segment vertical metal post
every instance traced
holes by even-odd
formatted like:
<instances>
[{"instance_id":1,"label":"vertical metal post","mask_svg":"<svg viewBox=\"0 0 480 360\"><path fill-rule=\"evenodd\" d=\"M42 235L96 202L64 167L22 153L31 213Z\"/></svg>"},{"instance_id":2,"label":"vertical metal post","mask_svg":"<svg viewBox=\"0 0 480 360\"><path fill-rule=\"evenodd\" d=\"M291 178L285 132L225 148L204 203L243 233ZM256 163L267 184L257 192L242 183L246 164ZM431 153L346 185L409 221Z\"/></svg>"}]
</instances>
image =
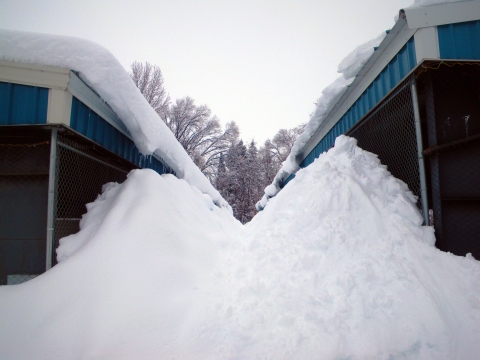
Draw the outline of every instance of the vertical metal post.
<instances>
[{"instance_id":1,"label":"vertical metal post","mask_svg":"<svg viewBox=\"0 0 480 360\"><path fill-rule=\"evenodd\" d=\"M54 217L55 205L55 195L56 175L57 153L57 129L52 127L51 134L51 142L50 157L49 172L48 195L47 220L46 252L46 270L49 270L52 266L53 255L54 229L55 221Z\"/></svg>"},{"instance_id":2,"label":"vertical metal post","mask_svg":"<svg viewBox=\"0 0 480 360\"><path fill-rule=\"evenodd\" d=\"M416 82L414 73L411 78L411 87L412 99L414 114L415 128L416 132L417 148L420 180L421 194L422 208L424 220L425 225L429 225L429 211L428 202L427 187L425 169L423 154L422 155L423 147L423 143L421 125Z\"/></svg>"}]
</instances>

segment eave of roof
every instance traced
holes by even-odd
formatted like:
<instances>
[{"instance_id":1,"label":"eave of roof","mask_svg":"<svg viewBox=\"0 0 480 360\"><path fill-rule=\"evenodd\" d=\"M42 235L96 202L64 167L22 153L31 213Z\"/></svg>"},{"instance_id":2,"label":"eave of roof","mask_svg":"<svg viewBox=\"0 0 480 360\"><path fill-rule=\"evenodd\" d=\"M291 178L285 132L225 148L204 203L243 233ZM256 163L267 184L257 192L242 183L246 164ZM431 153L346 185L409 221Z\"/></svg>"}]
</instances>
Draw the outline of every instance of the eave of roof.
<instances>
[{"instance_id":1,"label":"eave of roof","mask_svg":"<svg viewBox=\"0 0 480 360\"><path fill-rule=\"evenodd\" d=\"M406 24L406 20L404 16L399 16L399 18L394 26L387 34L379 46L375 51L356 76L353 82L349 86L346 91L335 105L315 132L308 143L305 146L303 151L297 156L296 161L298 164L305 159L312 150L321 139L318 138L322 130L328 125L329 121L349 97L359 84L369 73L372 67L384 53L385 53L396 36L402 32Z\"/></svg>"}]
</instances>

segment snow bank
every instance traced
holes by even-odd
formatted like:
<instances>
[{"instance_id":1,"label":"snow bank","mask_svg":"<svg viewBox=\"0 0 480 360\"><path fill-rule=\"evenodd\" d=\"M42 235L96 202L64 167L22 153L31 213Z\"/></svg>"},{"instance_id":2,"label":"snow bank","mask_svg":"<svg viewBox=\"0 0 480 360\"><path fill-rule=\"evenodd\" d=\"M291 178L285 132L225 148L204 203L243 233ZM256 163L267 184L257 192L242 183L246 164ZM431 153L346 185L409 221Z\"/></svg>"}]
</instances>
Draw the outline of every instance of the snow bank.
<instances>
[{"instance_id":1,"label":"snow bank","mask_svg":"<svg viewBox=\"0 0 480 360\"><path fill-rule=\"evenodd\" d=\"M126 126L140 152L145 155L155 152L175 171L178 177L184 179L204 193L209 194L218 205L229 208L229 206L214 187L210 183L193 162L171 132L148 103L134 84L127 72L110 52L96 43L82 39L70 37L5 30L0 30L0 60L28 63L66 68L79 72L81 79L97 92L102 99L109 105Z\"/></svg>"},{"instance_id":2,"label":"snow bank","mask_svg":"<svg viewBox=\"0 0 480 360\"><path fill-rule=\"evenodd\" d=\"M336 140L335 147L323 154L308 167L297 172L296 176L247 227L248 238L241 256L235 258L243 267L235 280L240 286L231 292L231 321L227 324L245 349L238 358L359 359L476 359L480 351L480 283L480 263L470 257L464 258L441 252L432 246L434 240L432 228L420 226L422 219L415 205L415 199L404 183L392 177L376 156L357 147L355 139L342 136ZM250 329L247 337L242 329Z\"/></svg>"},{"instance_id":3,"label":"snow bank","mask_svg":"<svg viewBox=\"0 0 480 360\"><path fill-rule=\"evenodd\" d=\"M196 189L170 175L161 176L149 170L134 170L123 185L109 184L96 202L90 205L79 233L62 240L58 253L63 262L37 278L21 285L0 287L0 359L161 359L166 358L203 359L476 359L480 351L480 264L470 256L464 258L441 252L432 246L434 240L432 228L419 226L422 221L411 194L404 183L392 177L376 156L357 148L354 138L338 137L334 147L297 175L248 226L243 227L224 210L214 207Z\"/></svg>"},{"instance_id":4,"label":"snow bank","mask_svg":"<svg viewBox=\"0 0 480 360\"><path fill-rule=\"evenodd\" d=\"M379 36L357 47L342 60L338 67L338 72L342 74L331 84L324 89L321 96L317 102L317 106L314 112L301 135L297 139L294 144L289 155L271 184L265 190L265 194L256 206L258 210L264 209L269 199L277 194L280 190L280 186L285 179L291 174L295 173L299 168L296 159L301 153L316 131L345 92L347 88L354 80L358 73L374 52L374 47L379 46L385 37L387 32L382 32Z\"/></svg>"},{"instance_id":5,"label":"snow bank","mask_svg":"<svg viewBox=\"0 0 480 360\"><path fill-rule=\"evenodd\" d=\"M234 219L227 210L218 208L197 189L171 175L159 175L151 169L133 170L122 185L108 184L103 194L93 203L88 205L88 212L82 220L80 233L61 239L57 253L60 263L44 274L22 285L0 287L0 359L165 359L164 353L173 356L190 342L190 328L197 328L208 294L213 291L209 275L218 261L217 253L241 228L241 224Z\"/></svg>"}]
</instances>

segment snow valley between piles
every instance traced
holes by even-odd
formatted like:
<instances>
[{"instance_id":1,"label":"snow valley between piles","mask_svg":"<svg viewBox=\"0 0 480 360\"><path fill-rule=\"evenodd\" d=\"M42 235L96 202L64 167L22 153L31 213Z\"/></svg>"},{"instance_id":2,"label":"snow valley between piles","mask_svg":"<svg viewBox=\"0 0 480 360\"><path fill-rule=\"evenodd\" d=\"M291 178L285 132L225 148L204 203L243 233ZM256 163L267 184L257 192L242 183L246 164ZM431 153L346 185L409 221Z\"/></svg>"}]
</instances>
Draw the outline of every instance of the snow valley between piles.
<instances>
[{"instance_id":1,"label":"snow valley between piles","mask_svg":"<svg viewBox=\"0 0 480 360\"><path fill-rule=\"evenodd\" d=\"M227 210L218 208L207 195L171 175L159 175L150 170L133 170L123 185L107 184L98 199L89 205L79 233L62 239L57 253L60 263L44 274L24 284L0 287L0 359L408 359L476 359L480 353L480 263L470 256L460 257L435 249L433 229L423 226L414 198L404 183L392 177L376 156L357 147L354 139L342 136L336 140L335 147L323 154L310 166L297 172L296 177L245 227L233 219Z\"/></svg>"}]
</instances>

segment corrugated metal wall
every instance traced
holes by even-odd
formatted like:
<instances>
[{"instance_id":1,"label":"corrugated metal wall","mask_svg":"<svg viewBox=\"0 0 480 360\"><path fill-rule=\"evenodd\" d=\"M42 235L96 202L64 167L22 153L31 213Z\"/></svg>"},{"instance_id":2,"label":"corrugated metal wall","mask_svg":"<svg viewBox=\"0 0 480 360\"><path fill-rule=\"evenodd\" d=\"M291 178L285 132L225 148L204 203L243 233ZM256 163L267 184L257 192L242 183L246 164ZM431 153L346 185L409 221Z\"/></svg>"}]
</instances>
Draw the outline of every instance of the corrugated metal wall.
<instances>
[{"instance_id":1,"label":"corrugated metal wall","mask_svg":"<svg viewBox=\"0 0 480 360\"><path fill-rule=\"evenodd\" d=\"M440 57L443 59L465 59L480 60L480 21L472 21L468 22L458 23L438 26L438 34L440 53Z\"/></svg>"},{"instance_id":2,"label":"corrugated metal wall","mask_svg":"<svg viewBox=\"0 0 480 360\"><path fill-rule=\"evenodd\" d=\"M170 168L154 157L143 157L135 146L133 141L115 128L92 110L75 97L72 98L72 105L70 127L118 155L142 168L150 168L161 174L166 173L173 173Z\"/></svg>"},{"instance_id":3,"label":"corrugated metal wall","mask_svg":"<svg viewBox=\"0 0 480 360\"><path fill-rule=\"evenodd\" d=\"M340 135L345 133L353 127L360 119L383 99L416 65L416 58L414 38L412 37L377 77L330 131L324 137L310 153L300 164L301 169L306 167L333 145L336 138ZM283 186L293 179L295 175L291 175L284 181Z\"/></svg>"},{"instance_id":4,"label":"corrugated metal wall","mask_svg":"<svg viewBox=\"0 0 480 360\"><path fill-rule=\"evenodd\" d=\"M31 124L45 124L47 119L48 97L49 90L45 88L2 82L0 82L0 125Z\"/></svg>"}]
</instances>

